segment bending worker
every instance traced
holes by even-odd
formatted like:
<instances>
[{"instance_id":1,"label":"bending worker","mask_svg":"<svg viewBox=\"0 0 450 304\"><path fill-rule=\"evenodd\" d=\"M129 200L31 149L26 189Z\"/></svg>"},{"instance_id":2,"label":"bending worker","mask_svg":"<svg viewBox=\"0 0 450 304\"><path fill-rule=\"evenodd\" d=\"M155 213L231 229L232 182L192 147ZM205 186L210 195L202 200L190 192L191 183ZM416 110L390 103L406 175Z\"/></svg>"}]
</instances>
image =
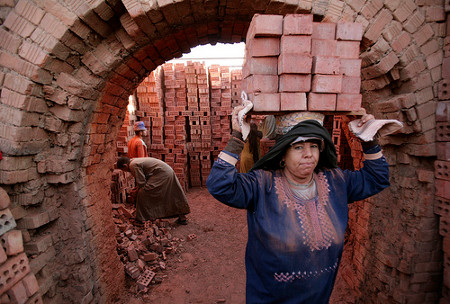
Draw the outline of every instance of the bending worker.
<instances>
[{"instance_id":1,"label":"bending worker","mask_svg":"<svg viewBox=\"0 0 450 304\"><path fill-rule=\"evenodd\" d=\"M136 201L136 220L141 222L156 219L178 217L177 224L187 224L186 216L190 211L186 196L172 168L164 162L158 159L150 157L146 157L131 159L127 157L120 157L117 162L117 168L130 173L135 177L138 189Z\"/></svg>"}]
</instances>

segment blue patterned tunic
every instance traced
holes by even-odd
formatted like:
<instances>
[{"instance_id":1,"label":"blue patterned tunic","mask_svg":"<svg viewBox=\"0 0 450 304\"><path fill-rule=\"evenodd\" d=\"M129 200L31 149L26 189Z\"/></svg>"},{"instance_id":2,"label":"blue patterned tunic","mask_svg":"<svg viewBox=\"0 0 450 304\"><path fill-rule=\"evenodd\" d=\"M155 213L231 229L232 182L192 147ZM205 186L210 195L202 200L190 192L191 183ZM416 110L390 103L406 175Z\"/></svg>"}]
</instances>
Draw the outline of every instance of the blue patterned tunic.
<instances>
[{"instance_id":1,"label":"blue patterned tunic","mask_svg":"<svg viewBox=\"0 0 450 304\"><path fill-rule=\"evenodd\" d=\"M291 189L281 170L274 171L254 170L244 174L238 173L234 166L219 158L214 164L207 181L208 190L219 201L233 207L247 209L248 231L248 240L245 259L247 276L246 291L246 303L328 303L333 287L343 250L344 237L348 218L348 203L368 198L389 186L389 170L385 157L374 160L366 160L362 169L358 171L335 169L321 171L314 175L317 191L316 196L309 200L301 200ZM380 146L375 146L365 153L375 153L380 151ZM237 159L237 155L226 152Z\"/></svg>"}]
</instances>

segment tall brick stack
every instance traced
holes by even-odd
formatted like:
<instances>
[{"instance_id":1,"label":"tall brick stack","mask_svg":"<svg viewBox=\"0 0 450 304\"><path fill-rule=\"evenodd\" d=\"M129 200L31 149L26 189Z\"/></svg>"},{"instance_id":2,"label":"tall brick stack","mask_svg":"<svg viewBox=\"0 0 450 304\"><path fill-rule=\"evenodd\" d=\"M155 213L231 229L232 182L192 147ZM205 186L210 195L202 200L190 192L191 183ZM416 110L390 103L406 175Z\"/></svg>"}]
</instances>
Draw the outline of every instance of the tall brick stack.
<instances>
[{"instance_id":1,"label":"tall brick stack","mask_svg":"<svg viewBox=\"0 0 450 304\"><path fill-rule=\"evenodd\" d=\"M241 98L242 86L242 69L234 69L230 71L231 77L231 92L232 108L236 107L238 105L242 102Z\"/></svg>"},{"instance_id":2,"label":"tall brick stack","mask_svg":"<svg viewBox=\"0 0 450 304\"><path fill-rule=\"evenodd\" d=\"M189 62L185 64L166 64L156 70L142 82L137 91L137 104L136 119L148 122L149 126L149 142L148 146L149 156L161 159L172 167L184 188L204 186L212 165L213 160L224 147L231 133L230 124L230 115L232 110L231 91L232 84L229 68L216 65L208 68L203 64L198 62ZM127 125L131 124L129 119Z\"/></svg>"},{"instance_id":3,"label":"tall brick stack","mask_svg":"<svg viewBox=\"0 0 450 304\"><path fill-rule=\"evenodd\" d=\"M275 15L261 15L257 14L253 18L247 33L245 60L243 68L243 88L248 94L253 103L255 112L297 111L351 111L360 109L362 97L360 93L361 80L360 76L361 64L359 57L359 47L363 32L362 24L349 22L327 23L313 22L313 16L301 14Z\"/></svg>"},{"instance_id":4,"label":"tall brick stack","mask_svg":"<svg viewBox=\"0 0 450 304\"><path fill-rule=\"evenodd\" d=\"M127 111L126 116L124 120L124 122L120 130L119 131L117 139L116 148L119 155L127 155L128 151L128 147L127 144L130 139L134 136L133 125L136 120L136 117L134 112Z\"/></svg>"}]
</instances>

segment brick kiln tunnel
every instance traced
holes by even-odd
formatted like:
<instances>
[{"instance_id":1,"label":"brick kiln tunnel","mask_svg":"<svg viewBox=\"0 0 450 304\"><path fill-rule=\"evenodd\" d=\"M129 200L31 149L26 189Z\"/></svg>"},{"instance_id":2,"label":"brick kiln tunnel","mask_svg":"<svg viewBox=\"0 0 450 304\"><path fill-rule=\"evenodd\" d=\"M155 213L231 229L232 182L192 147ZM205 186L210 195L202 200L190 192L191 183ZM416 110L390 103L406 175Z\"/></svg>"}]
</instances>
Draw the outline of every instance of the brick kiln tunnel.
<instances>
[{"instance_id":1,"label":"brick kiln tunnel","mask_svg":"<svg viewBox=\"0 0 450 304\"><path fill-rule=\"evenodd\" d=\"M226 1L170 0L142 1L133 0L63 1L4 0L1 8L0 45L1 83L0 148L4 156L0 163L0 231L2 242L0 249L0 299L10 298L21 303L26 303L110 302L124 290L124 270L116 252L109 187L115 158L116 137L125 117L128 97L145 77L158 66L200 44L244 42L250 21L255 13L284 15L294 13L314 14L314 21L330 22L349 21L363 24L363 37L360 48L363 106L379 118L394 118L404 122L403 133L383 139L383 148L390 164L392 186L372 199L351 207L348 239L339 281L346 292L364 303L425 303L450 301L450 234L448 161L450 156L449 142L449 94L447 86L450 80L448 1L428 0L365 1L361 0L281 1L230 0Z\"/></svg>"}]
</instances>

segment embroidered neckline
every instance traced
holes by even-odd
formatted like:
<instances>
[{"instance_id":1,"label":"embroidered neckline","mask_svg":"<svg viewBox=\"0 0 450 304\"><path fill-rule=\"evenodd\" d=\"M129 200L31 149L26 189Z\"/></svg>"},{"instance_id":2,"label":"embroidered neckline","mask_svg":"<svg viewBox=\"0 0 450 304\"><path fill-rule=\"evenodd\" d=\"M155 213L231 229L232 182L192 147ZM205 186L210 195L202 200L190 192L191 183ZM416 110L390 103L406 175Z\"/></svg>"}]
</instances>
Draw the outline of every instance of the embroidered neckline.
<instances>
[{"instance_id":1,"label":"embroidered neckline","mask_svg":"<svg viewBox=\"0 0 450 304\"><path fill-rule=\"evenodd\" d=\"M299 224L302 230L304 244L309 247L311 251L326 249L330 247L333 242L337 237L337 232L328 214L327 210L329 202L329 194L330 190L326 176L321 171L317 174L314 173L313 178L317 189L316 194L310 199L306 200L297 196L291 188L286 178L280 169L275 173L275 187L279 202L283 204L287 207L295 211L299 220Z\"/></svg>"},{"instance_id":2,"label":"embroidered neckline","mask_svg":"<svg viewBox=\"0 0 450 304\"><path fill-rule=\"evenodd\" d=\"M314 178L312 174L311 179L307 184L300 184L296 183L290 179L285 175L283 171L282 170L283 175L287 178L286 179L290 185L296 188L303 190L308 188L311 187L314 181Z\"/></svg>"}]
</instances>

